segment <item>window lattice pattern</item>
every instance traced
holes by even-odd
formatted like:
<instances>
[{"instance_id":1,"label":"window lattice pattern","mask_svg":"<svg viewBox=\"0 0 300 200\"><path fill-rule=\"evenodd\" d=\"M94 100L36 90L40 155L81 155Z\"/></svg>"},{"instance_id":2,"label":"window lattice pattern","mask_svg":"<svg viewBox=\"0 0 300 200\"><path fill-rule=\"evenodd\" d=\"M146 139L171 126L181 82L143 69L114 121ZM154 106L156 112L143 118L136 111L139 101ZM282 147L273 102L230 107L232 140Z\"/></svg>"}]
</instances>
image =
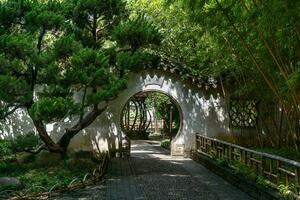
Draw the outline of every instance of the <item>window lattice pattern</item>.
<instances>
[{"instance_id":1,"label":"window lattice pattern","mask_svg":"<svg viewBox=\"0 0 300 200\"><path fill-rule=\"evenodd\" d=\"M231 100L230 103L230 108L229 113L232 127L255 127L257 119L258 113L257 108L257 104L255 101L249 100Z\"/></svg>"}]
</instances>

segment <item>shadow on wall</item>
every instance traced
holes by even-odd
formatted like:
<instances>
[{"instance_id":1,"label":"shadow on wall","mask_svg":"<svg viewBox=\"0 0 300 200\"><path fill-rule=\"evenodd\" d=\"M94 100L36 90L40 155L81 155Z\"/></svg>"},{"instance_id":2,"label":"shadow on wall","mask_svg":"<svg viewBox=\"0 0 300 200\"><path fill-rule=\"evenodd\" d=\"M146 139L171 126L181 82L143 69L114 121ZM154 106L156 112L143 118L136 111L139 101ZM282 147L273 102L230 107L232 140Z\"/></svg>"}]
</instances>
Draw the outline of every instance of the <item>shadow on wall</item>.
<instances>
[{"instance_id":1,"label":"shadow on wall","mask_svg":"<svg viewBox=\"0 0 300 200\"><path fill-rule=\"evenodd\" d=\"M5 120L0 122L0 139L11 138L13 138L17 136L17 135L21 135L26 134L30 132L34 132L35 130L33 123L26 110L18 109L16 112L11 115Z\"/></svg>"},{"instance_id":2,"label":"shadow on wall","mask_svg":"<svg viewBox=\"0 0 300 200\"><path fill-rule=\"evenodd\" d=\"M189 151L195 148L195 133L199 133L210 136L214 136L220 133L225 133L229 132L229 123L225 101L216 89L206 91L195 87L182 81L179 76L165 72L154 70L150 71L145 71L138 74L131 74L129 77L128 85L127 89L120 93L117 99L111 102L106 112L101 115L93 125L91 137L93 144L93 148L99 150L118 149L121 142L125 137L124 133L122 132L120 123L122 110L129 98L140 92L155 91L163 93L171 97L178 105L182 112L182 125L177 135L174 140L174 143L180 145L184 145L185 151Z\"/></svg>"},{"instance_id":3,"label":"shadow on wall","mask_svg":"<svg viewBox=\"0 0 300 200\"><path fill-rule=\"evenodd\" d=\"M225 133L229 132L229 121L224 98L220 94L217 89L208 90L200 89L189 83L182 81L178 75L163 71L157 70L148 70L137 73L130 73L128 80L128 87L117 96L119 97L110 102L107 110L98 117L95 122L75 136L70 143L70 148L87 150L106 151L109 149L114 150L118 149L122 142L126 137L122 131L120 123L122 110L129 98L140 92L155 91L163 93L171 97L181 110L182 114L182 123L178 133L172 142L176 145L183 145L186 152L195 148L195 133L199 133L210 136L214 136L221 133ZM19 110L9 118L5 123L1 123L0 132L0 138L13 137L18 134L25 134L35 130L31 120L26 111ZM66 119L63 123L47 124L47 130L51 132L51 136L56 142L62 135L65 127L70 125L75 119Z\"/></svg>"}]
</instances>

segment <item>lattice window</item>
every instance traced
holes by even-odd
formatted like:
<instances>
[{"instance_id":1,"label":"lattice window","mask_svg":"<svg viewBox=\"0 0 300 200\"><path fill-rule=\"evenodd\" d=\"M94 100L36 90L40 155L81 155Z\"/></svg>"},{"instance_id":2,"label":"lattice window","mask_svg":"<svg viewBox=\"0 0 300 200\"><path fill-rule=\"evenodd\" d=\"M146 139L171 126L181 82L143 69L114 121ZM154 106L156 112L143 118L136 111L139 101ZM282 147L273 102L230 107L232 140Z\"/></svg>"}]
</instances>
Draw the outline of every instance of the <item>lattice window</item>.
<instances>
[{"instance_id":1,"label":"lattice window","mask_svg":"<svg viewBox=\"0 0 300 200\"><path fill-rule=\"evenodd\" d=\"M230 108L229 112L231 124L234 127L255 127L257 122L258 113L257 106L257 102L253 100L241 100L231 99L230 102Z\"/></svg>"}]
</instances>

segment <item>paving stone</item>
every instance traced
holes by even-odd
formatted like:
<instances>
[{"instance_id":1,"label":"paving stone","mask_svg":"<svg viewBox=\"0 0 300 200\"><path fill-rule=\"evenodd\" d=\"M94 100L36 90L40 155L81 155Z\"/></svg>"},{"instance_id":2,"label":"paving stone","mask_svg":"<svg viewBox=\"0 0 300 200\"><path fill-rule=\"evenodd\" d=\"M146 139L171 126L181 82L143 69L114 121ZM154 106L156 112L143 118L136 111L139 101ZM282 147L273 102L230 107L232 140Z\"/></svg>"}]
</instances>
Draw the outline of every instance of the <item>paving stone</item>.
<instances>
[{"instance_id":1,"label":"paving stone","mask_svg":"<svg viewBox=\"0 0 300 200\"><path fill-rule=\"evenodd\" d=\"M70 200L77 199L86 200L93 199L116 200L205 200L250 200L251 198L221 178L217 176L202 166L190 159L175 159L170 157L169 153L154 143L148 143L145 141L132 141L132 149L131 153L132 157L128 158L117 158L112 160L106 180L104 183L64 195L55 199L62 200Z\"/></svg>"}]
</instances>

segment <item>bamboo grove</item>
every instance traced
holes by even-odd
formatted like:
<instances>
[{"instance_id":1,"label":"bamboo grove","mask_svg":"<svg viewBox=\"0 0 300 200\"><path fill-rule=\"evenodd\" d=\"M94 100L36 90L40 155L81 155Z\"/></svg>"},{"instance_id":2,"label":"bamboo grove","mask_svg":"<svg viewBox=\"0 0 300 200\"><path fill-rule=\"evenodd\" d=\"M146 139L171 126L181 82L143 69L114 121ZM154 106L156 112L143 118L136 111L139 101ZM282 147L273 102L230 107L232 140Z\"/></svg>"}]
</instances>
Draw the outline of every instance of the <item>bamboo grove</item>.
<instances>
[{"instance_id":1,"label":"bamboo grove","mask_svg":"<svg viewBox=\"0 0 300 200\"><path fill-rule=\"evenodd\" d=\"M268 1L254 0L186 0L172 1L156 0L149 3L144 0L138 0L131 3L130 7L136 14L144 13L157 24L164 36L163 47L160 51L160 55L166 55L186 65L192 73L201 76L213 77L221 83L222 90L226 99L255 100L258 104L258 122L254 130L243 129L253 138L255 146L290 147L297 151L300 143L300 127L299 123L300 111L299 103L300 75L300 2L292 0L283 1L273 0Z\"/></svg>"}]
</instances>

